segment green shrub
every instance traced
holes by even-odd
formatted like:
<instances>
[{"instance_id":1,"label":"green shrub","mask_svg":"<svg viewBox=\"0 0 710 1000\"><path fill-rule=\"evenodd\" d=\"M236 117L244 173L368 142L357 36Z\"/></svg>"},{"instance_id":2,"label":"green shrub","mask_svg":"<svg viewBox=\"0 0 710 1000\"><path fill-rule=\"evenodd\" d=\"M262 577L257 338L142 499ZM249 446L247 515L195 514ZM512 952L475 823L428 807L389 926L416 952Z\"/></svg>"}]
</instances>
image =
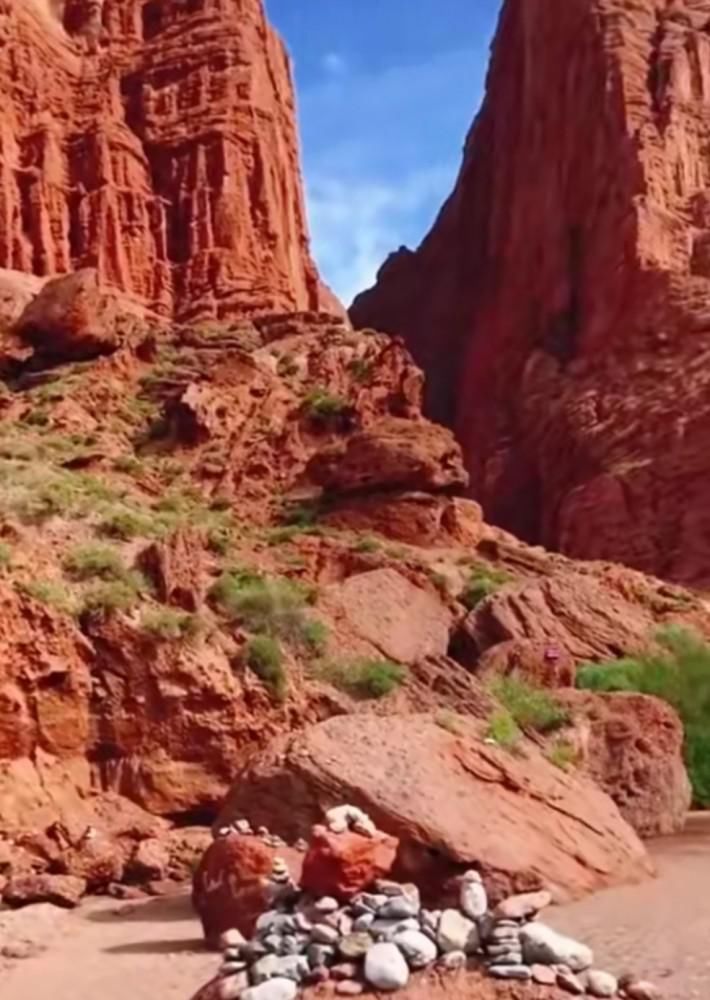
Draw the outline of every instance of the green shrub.
<instances>
[{"instance_id":1,"label":"green shrub","mask_svg":"<svg viewBox=\"0 0 710 1000\"><path fill-rule=\"evenodd\" d=\"M65 585L58 581L40 580L34 580L27 582L19 582L16 586L20 592L66 615L74 615L77 610L77 602Z\"/></svg>"},{"instance_id":2,"label":"green shrub","mask_svg":"<svg viewBox=\"0 0 710 1000\"><path fill-rule=\"evenodd\" d=\"M550 763L564 771L568 771L577 764L578 756L576 748L570 743L564 740L558 740L551 745L547 750L546 755Z\"/></svg>"},{"instance_id":3,"label":"green shrub","mask_svg":"<svg viewBox=\"0 0 710 1000\"><path fill-rule=\"evenodd\" d=\"M506 709L501 709L494 712L489 719L487 730L487 734L488 738L493 740L496 744L505 749L511 749L517 745L522 735L520 730L510 712Z\"/></svg>"},{"instance_id":4,"label":"green shrub","mask_svg":"<svg viewBox=\"0 0 710 1000\"><path fill-rule=\"evenodd\" d=\"M471 611L485 599L493 594L502 586L510 581L511 577L507 572L482 564L475 564L471 569L469 577L458 600Z\"/></svg>"},{"instance_id":5,"label":"green shrub","mask_svg":"<svg viewBox=\"0 0 710 1000\"><path fill-rule=\"evenodd\" d=\"M356 541L352 547L354 551L362 553L373 553L381 549L381 542L375 537L368 535L364 535Z\"/></svg>"},{"instance_id":6,"label":"green shrub","mask_svg":"<svg viewBox=\"0 0 710 1000\"><path fill-rule=\"evenodd\" d=\"M195 639L202 630L202 623L198 615L172 608L162 607L162 608L146 610L142 616L141 623L143 629L157 638L168 641L182 639Z\"/></svg>"},{"instance_id":7,"label":"green shrub","mask_svg":"<svg viewBox=\"0 0 710 1000\"><path fill-rule=\"evenodd\" d=\"M404 683L407 675L404 667L386 660L373 660L363 658L347 661L325 661L318 665L316 673L319 678L354 697L365 700L382 698L390 694Z\"/></svg>"},{"instance_id":8,"label":"green shrub","mask_svg":"<svg viewBox=\"0 0 710 1000\"><path fill-rule=\"evenodd\" d=\"M461 731L460 721L457 715L450 711L442 710L435 715L435 723L442 729L454 735L460 735Z\"/></svg>"},{"instance_id":9,"label":"green shrub","mask_svg":"<svg viewBox=\"0 0 710 1000\"><path fill-rule=\"evenodd\" d=\"M106 536L126 541L136 537L150 536L154 532L155 526L154 518L140 511L123 508L110 513L101 520L99 527L99 531Z\"/></svg>"},{"instance_id":10,"label":"green shrub","mask_svg":"<svg viewBox=\"0 0 710 1000\"><path fill-rule=\"evenodd\" d=\"M46 410L39 408L27 412L22 418L22 422L28 426L45 427L50 423L50 415Z\"/></svg>"},{"instance_id":11,"label":"green shrub","mask_svg":"<svg viewBox=\"0 0 710 1000\"><path fill-rule=\"evenodd\" d=\"M310 595L304 587L283 577L267 577L248 571L226 572L211 589L210 595L228 617L239 622L246 629L295 643L307 641L308 620L305 614L305 606Z\"/></svg>"},{"instance_id":12,"label":"green shrub","mask_svg":"<svg viewBox=\"0 0 710 1000\"><path fill-rule=\"evenodd\" d=\"M339 416L348 409L348 402L341 397L331 393L322 388L316 388L307 395L304 403L306 411L310 417L320 420L327 420Z\"/></svg>"},{"instance_id":13,"label":"green shrub","mask_svg":"<svg viewBox=\"0 0 710 1000\"><path fill-rule=\"evenodd\" d=\"M133 475L138 475L144 471L144 463L139 459L133 455L127 455L116 457L113 463L114 470Z\"/></svg>"},{"instance_id":14,"label":"green shrub","mask_svg":"<svg viewBox=\"0 0 710 1000\"><path fill-rule=\"evenodd\" d=\"M232 547L234 540L233 532L228 527L222 526L215 526L208 529L207 536L207 544L209 549L216 554L222 556L227 555Z\"/></svg>"},{"instance_id":15,"label":"green shrub","mask_svg":"<svg viewBox=\"0 0 710 1000\"><path fill-rule=\"evenodd\" d=\"M119 552L110 546L92 543L80 546L73 550L64 560L64 567L67 573L73 578L80 581L93 579L112 580L122 580L128 575L128 571Z\"/></svg>"},{"instance_id":16,"label":"green shrub","mask_svg":"<svg viewBox=\"0 0 710 1000\"><path fill-rule=\"evenodd\" d=\"M306 648L308 652L318 655L322 655L327 646L329 635L329 631L326 625L321 621L314 619L309 619L303 622L301 629L300 643Z\"/></svg>"},{"instance_id":17,"label":"green shrub","mask_svg":"<svg viewBox=\"0 0 710 1000\"><path fill-rule=\"evenodd\" d=\"M497 678L490 686L491 692L510 714L518 727L523 730L534 730L541 733L547 733L559 728L569 721L569 712L548 691L530 684L516 677Z\"/></svg>"},{"instance_id":18,"label":"green shrub","mask_svg":"<svg viewBox=\"0 0 710 1000\"><path fill-rule=\"evenodd\" d=\"M577 673L577 686L596 691L634 691L658 697L670 704L678 713L684 725L684 755L693 789L694 803L702 807L710 807L710 647L697 634L678 626L669 626L655 634L659 649L637 657L581 666Z\"/></svg>"},{"instance_id":19,"label":"green shrub","mask_svg":"<svg viewBox=\"0 0 710 1000\"><path fill-rule=\"evenodd\" d=\"M255 635L247 644L245 652L246 661L249 667L272 692L279 702L285 699L287 686L285 670L283 664L283 655L278 641L268 635Z\"/></svg>"},{"instance_id":20,"label":"green shrub","mask_svg":"<svg viewBox=\"0 0 710 1000\"><path fill-rule=\"evenodd\" d=\"M84 592L82 604L82 611L94 615L107 616L114 612L131 610L136 604L140 595L139 589L128 580L110 580L94 583Z\"/></svg>"}]
</instances>

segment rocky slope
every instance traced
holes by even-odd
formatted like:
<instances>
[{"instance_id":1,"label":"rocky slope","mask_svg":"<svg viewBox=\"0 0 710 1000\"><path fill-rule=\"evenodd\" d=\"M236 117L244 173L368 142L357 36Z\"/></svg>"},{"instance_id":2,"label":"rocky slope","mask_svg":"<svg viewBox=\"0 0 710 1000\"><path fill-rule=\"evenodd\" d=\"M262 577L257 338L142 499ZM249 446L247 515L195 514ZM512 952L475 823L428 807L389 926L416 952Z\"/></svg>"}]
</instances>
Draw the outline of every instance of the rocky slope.
<instances>
[{"instance_id":1,"label":"rocky slope","mask_svg":"<svg viewBox=\"0 0 710 1000\"><path fill-rule=\"evenodd\" d=\"M133 0L2 0L0 7L0 70L4 99L0 115L0 267L44 277L89 265L98 269L100 279L158 313L186 318L270 309L310 309L333 299L320 284L308 252L289 61L280 41L265 21L261 0L171 0L143 3Z\"/></svg>"},{"instance_id":2,"label":"rocky slope","mask_svg":"<svg viewBox=\"0 0 710 1000\"><path fill-rule=\"evenodd\" d=\"M401 250L384 264L376 287L355 301L353 322L401 334L428 376L430 413L456 429L472 476L472 490L491 520L524 538L578 557L610 559L686 583L707 585L710 548L707 489L710 245L707 102L710 84L709 0L552 0L546 3L505 0L482 109L468 137L460 177L431 232L416 252Z\"/></svg>"},{"instance_id":3,"label":"rocky slope","mask_svg":"<svg viewBox=\"0 0 710 1000\"><path fill-rule=\"evenodd\" d=\"M690 592L603 562L581 564L531 548L483 522L478 505L457 496L467 484L459 450L450 432L421 417L422 378L400 341L356 330L328 314L279 314L219 325L157 325L133 316L109 322L95 277L80 271L32 303L2 343L4 391L0 400L0 810L4 831L21 852L0 857L0 871L72 872L94 889L136 870L153 877L182 871L193 848L174 830L165 853L152 846L168 827L212 820L237 771L275 738L336 715L429 713L445 731L453 712L492 727L498 707L484 683L487 673L516 672L553 688L572 685L577 662L645 648L659 623L684 622L710 636L710 615ZM680 759L681 735L676 717L649 706L643 717L656 734L641 742L633 711L592 695L564 715L564 729L548 737L525 733L551 761L557 759L558 743L615 798L623 813L644 833L675 830L688 803L688 786ZM99 341L104 354L81 361L84 345ZM571 795L591 803L580 782ZM573 855L582 850L571 835L565 843Z\"/></svg>"}]
</instances>

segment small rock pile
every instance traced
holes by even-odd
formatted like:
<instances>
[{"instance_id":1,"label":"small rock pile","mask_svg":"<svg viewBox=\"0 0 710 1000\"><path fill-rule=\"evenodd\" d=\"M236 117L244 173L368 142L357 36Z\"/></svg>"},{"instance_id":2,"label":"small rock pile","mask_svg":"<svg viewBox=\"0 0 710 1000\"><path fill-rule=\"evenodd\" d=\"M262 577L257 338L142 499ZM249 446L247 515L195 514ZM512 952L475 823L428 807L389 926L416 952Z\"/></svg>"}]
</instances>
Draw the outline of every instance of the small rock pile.
<instances>
[{"instance_id":1,"label":"small rock pile","mask_svg":"<svg viewBox=\"0 0 710 1000\"><path fill-rule=\"evenodd\" d=\"M441 969L458 969L469 965L483 967L493 978L555 986L573 994L604 998L625 997L629 1000L655 1000L659 995L654 986L625 977L620 982L610 973L594 968L593 952L587 946L561 934L537 919L539 912L553 901L545 890L508 897L491 910L480 873L470 870L461 877L458 906L436 911L423 907L417 886L380 877L343 903L333 896L315 896L298 888L283 859L276 857L266 893L271 908L259 915L254 935L248 940L236 929L226 931L221 938L223 957L216 994L221 1000L293 1000L302 986L331 981L336 994L355 997L368 989L390 993L406 987L413 972L435 966ZM370 838L380 835L368 816L352 806L342 806L325 814L329 834L357 833ZM217 834L254 834L247 821L242 820ZM273 839L266 829L256 832Z\"/></svg>"}]
</instances>

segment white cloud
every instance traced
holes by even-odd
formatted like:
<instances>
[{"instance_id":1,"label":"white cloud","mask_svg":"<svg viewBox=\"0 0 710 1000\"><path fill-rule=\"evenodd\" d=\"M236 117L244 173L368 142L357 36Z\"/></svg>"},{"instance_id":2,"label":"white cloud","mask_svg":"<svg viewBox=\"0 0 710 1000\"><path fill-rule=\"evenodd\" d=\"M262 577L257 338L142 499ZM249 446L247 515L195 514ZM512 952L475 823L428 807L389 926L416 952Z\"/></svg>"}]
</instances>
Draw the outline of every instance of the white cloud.
<instances>
[{"instance_id":1,"label":"white cloud","mask_svg":"<svg viewBox=\"0 0 710 1000\"><path fill-rule=\"evenodd\" d=\"M341 76L345 74L348 68L345 58L339 52L327 52L322 59L322 67L330 76Z\"/></svg>"},{"instance_id":2,"label":"white cloud","mask_svg":"<svg viewBox=\"0 0 710 1000\"><path fill-rule=\"evenodd\" d=\"M309 213L314 255L325 278L344 303L349 304L357 293L373 284L377 271L387 256L403 242L402 236L411 226L411 220L434 204L438 206L450 189L454 172L454 166L415 170L396 184L388 184L380 180L341 180L330 177L310 178L308 193Z\"/></svg>"}]
</instances>

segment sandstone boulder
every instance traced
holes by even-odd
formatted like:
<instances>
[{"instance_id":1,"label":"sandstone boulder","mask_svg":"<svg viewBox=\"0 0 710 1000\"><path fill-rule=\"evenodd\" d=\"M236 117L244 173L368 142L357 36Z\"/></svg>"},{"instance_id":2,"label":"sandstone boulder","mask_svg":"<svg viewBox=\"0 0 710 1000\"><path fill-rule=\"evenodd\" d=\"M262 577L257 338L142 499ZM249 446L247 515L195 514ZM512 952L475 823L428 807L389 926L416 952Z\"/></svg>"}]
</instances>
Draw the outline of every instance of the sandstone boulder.
<instances>
[{"instance_id":1,"label":"sandstone boulder","mask_svg":"<svg viewBox=\"0 0 710 1000\"><path fill-rule=\"evenodd\" d=\"M193 905L201 921L206 942L212 947L217 947L222 933L235 927L247 937L252 936L258 918L273 902L268 893L268 879L272 872L275 858L282 857L286 862L293 879L299 881L301 873L302 856L295 851L271 847L258 837L234 834L218 837L206 851L195 873L193 881Z\"/></svg>"},{"instance_id":2,"label":"sandstone boulder","mask_svg":"<svg viewBox=\"0 0 710 1000\"><path fill-rule=\"evenodd\" d=\"M164 541L152 543L140 554L139 563L142 570L154 585L157 598L162 602L180 607L189 612L195 612L202 603L204 593L205 555L204 539L198 530L186 528L180 530Z\"/></svg>"},{"instance_id":3,"label":"sandstone boulder","mask_svg":"<svg viewBox=\"0 0 710 1000\"><path fill-rule=\"evenodd\" d=\"M571 709L575 726L567 738L575 744L579 763L603 790L614 799L625 818L643 838L671 834L683 828L691 801L691 789L683 759L683 728L676 712L664 702L644 695L629 693L598 694L571 691L559 693L560 700Z\"/></svg>"},{"instance_id":4,"label":"sandstone boulder","mask_svg":"<svg viewBox=\"0 0 710 1000\"><path fill-rule=\"evenodd\" d=\"M383 568L351 576L341 583L332 585L323 591L318 607L338 622L338 631L345 642L350 639L353 645L364 642L392 660L403 663L413 663L427 657L445 654L448 648L449 634L453 619L451 613L436 596L418 587L394 569Z\"/></svg>"},{"instance_id":5,"label":"sandstone boulder","mask_svg":"<svg viewBox=\"0 0 710 1000\"><path fill-rule=\"evenodd\" d=\"M114 351L118 347L117 304L100 289L98 273L92 269L84 269L48 281L37 296L23 311L17 322L15 330L20 339L31 345L37 354L49 361L68 361L88 359Z\"/></svg>"},{"instance_id":6,"label":"sandstone boulder","mask_svg":"<svg viewBox=\"0 0 710 1000\"><path fill-rule=\"evenodd\" d=\"M579 896L603 886L640 879L653 869L634 831L624 822L615 804L588 779L556 769L535 749L526 745L518 756L484 743L485 724L459 718L455 733L428 716L336 717L276 742L270 751L256 758L238 774L219 821L226 823L248 810L253 822L263 822L287 836L305 835L328 807L345 800L363 808L383 830L400 839L397 874L426 887L473 866L485 875L493 896L545 887L558 899Z\"/></svg>"},{"instance_id":7,"label":"sandstone boulder","mask_svg":"<svg viewBox=\"0 0 710 1000\"><path fill-rule=\"evenodd\" d=\"M78 905L87 888L87 882L81 878L69 875L34 874L14 877L7 882L2 895L3 902L12 907L21 907L37 903L50 903L63 908L72 908Z\"/></svg>"},{"instance_id":8,"label":"sandstone boulder","mask_svg":"<svg viewBox=\"0 0 710 1000\"><path fill-rule=\"evenodd\" d=\"M389 417L345 438L328 448L315 454L308 464L306 474L312 481L330 492L345 493L384 488L388 489L433 491L455 487L464 487L469 481L463 465L459 447L451 433L443 427L424 421L415 421Z\"/></svg>"},{"instance_id":9,"label":"sandstone boulder","mask_svg":"<svg viewBox=\"0 0 710 1000\"><path fill-rule=\"evenodd\" d=\"M562 645L556 642L544 642L525 639L512 639L497 644L487 649L476 662L476 671L483 678L515 675L537 686L554 688L573 687L577 668L574 659Z\"/></svg>"},{"instance_id":10,"label":"sandstone boulder","mask_svg":"<svg viewBox=\"0 0 710 1000\"><path fill-rule=\"evenodd\" d=\"M302 888L316 897L329 896L345 902L351 899L359 892L368 889L376 879L387 876L392 870L397 855L398 843L396 838L378 832L373 836L364 836L353 831L334 833L322 826L317 826L312 830L309 849L304 859L301 881Z\"/></svg>"},{"instance_id":11,"label":"sandstone boulder","mask_svg":"<svg viewBox=\"0 0 710 1000\"><path fill-rule=\"evenodd\" d=\"M474 549L482 537L483 521L481 508L474 502L442 495L421 492L383 493L342 497L331 505L322 520L326 524L353 531L374 532L398 541L419 546L459 544Z\"/></svg>"}]
</instances>

